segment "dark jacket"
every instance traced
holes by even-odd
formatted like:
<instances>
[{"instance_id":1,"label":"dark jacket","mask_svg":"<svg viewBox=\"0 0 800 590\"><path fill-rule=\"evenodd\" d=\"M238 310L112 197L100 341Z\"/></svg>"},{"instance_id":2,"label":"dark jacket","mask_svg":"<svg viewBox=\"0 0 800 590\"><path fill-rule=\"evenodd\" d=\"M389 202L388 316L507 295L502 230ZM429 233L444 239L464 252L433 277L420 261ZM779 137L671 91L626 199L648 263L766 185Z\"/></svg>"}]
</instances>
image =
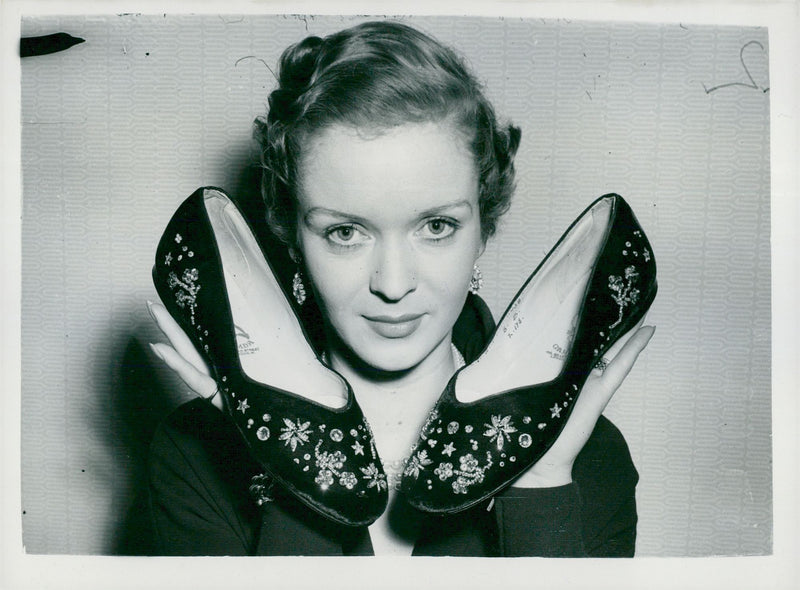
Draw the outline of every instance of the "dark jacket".
<instances>
[{"instance_id":1,"label":"dark jacket","mask_svg":"<svg viewBox=\"0 0 800 590\"><path fill-rule=\"evenodd\" d=\"M252 476L261 472L228 417L200 399L179 406L158 429L152 442L148 471L149 480L147 518L153 533L154 554L163 555L373 555L367 527L345 527L326 520L278 489L274 501L258 506L249 491ZM494 502L451 516L424 515L422 526L413 555L492 556L630 556L634 555L637 518L634 489L639 478L622 435L611 422L602 416L574 465L572 484L554 488L536 489L509 488L495 497ZM455 326L453 341L469 363L484 347L494 327L489 310L480 299L471 295Z\"/></svg>"}]
</instances>

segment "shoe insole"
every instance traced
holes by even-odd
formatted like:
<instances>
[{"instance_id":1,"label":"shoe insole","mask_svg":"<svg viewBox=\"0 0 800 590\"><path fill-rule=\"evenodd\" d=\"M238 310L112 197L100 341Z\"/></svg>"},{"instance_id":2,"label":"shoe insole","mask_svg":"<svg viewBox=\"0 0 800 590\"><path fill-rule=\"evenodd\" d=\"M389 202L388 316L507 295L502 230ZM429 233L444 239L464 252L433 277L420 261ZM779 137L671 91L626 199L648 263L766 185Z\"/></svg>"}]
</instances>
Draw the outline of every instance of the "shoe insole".
<instances>
[{"instance_id":1,"label":"shoe insole","mask_svg":"<svg viewBox=\"0 0 800 590\"><path fill-rule=\"evenodd\" d=\"M464 404L512 389L534 385L550 381L560 374L570 351L586 289L608 225L610 214L610 203L602 202L583 217L551 255L515 301L502 320L492 341L480 357L459 374L456 384L456 398Z\"/></svg>"},{"instance_id":2,"label":"shoe insole","mask_svg":"<svg viewBox=\"0 0 800 590\"><path fill-rule=\"evenodd\" d=\"M297 318L285 297L247 224L238 210L228 198L216 191L208 190L206 194L205 204L218 245L235 331L240 363L245 374L252 380L296 394L331 408L343 407L347 401L347 390L343 380L319 361L305 338Z\"/></svg>"}]
</instances>

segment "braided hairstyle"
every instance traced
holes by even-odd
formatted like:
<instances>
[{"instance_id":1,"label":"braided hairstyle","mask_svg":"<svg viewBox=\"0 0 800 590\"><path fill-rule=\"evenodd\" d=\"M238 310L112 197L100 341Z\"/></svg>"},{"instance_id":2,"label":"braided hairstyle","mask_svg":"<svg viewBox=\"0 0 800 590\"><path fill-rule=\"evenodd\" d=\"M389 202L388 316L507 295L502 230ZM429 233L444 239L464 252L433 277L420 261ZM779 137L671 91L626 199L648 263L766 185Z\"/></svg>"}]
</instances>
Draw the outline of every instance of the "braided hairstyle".
<instances>
[{"instance_id":1,"label":"braided hairstyle","mask_svg":"<svg viewBox=\"0 0 800 590\"><path fill-rule=\"evenodd\" d=\"M311 36L287 48L280 57L277 89L270 94L268 115L255 119L255 135L261 147L262 167L262 193L266 204L268 225L276 237L293 248L296 241L297 192L302 182L298 176L304 148L313 135L332 125L341 124L362 130L382 131L407 123L448 122L464 136L474 156L479 176L479 209L483 241L494 235L498 219L508 210L514 187L514 157L520 141L521 130L511 125L500 127L492 106L483 94L480 84L461 59L450 49L414 28L395 22L367 22L323 38Z\"/></svg>"}]
</instances>

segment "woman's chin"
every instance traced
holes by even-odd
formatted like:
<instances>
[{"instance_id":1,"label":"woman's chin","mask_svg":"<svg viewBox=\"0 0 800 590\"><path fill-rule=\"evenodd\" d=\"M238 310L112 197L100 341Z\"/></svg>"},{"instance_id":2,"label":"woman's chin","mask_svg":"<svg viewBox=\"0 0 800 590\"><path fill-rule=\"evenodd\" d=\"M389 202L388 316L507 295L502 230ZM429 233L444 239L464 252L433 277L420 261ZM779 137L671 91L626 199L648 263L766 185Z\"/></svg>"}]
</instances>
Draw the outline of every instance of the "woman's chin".
<instances>
[{"instance_id":1,"label":"woman's chin","mask_svg":"<svg viewBox=\"0 0 800 590\"><path fill-rule=\"evenodd\" d=\"M364 367L369 369L373 372L382 373L393 375L410 372L424 361L430 353L412 349L408 351L409 347L395 342L379 348L374 346L368 350L355 352Z\"/></svg>"},{"instance_id":2,"label":"woman's chin","mask_svg":"<svg viewBox=\"0 0 800 590\"><path fill-rule=\"evenodd\" d=\"M388 378L411 372L418 368L439 357L437 350L442 347L441 343L432 343L416 338L404 338L402 339L378 339L381 341L371 342L352 350L352 354L358 359L356 364L374 374L383 374ZM445 353L450 354L449 339L446 339L447 345Z\"/></svg>"}]
</instances>

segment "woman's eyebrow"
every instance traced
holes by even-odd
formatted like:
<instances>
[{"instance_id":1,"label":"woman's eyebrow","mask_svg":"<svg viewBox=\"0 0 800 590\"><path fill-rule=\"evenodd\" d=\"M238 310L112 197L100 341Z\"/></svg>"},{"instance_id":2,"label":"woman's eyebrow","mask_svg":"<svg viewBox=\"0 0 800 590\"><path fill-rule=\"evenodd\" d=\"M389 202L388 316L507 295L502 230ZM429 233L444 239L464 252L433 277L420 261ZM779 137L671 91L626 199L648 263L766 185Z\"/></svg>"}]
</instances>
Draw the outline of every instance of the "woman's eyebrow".
<instances>
[{"instance_id":1,"label":"woman's eyebrow","mask_svg":"<svg viewBox=\"0 0 800 590\"><path fill-rule=\"evenodd\" d=\"M366 218L356 215L324 207L315 206L308 210L303 217L303 220L307 223L309 223L313 217L320 216L327 216L349 221L353 221L363 224L367 222Z\"/></svg>"},{"instance_id":2,"label":"woman's eyebrow","mask_svg":"<svg viewBox=\"0 0 800 590\"><path fill-rule=\"evenodd\" d=\"M433 216L445 213L450 212L454 209L468 209L468 213L472 213L473 209L472 203L465 199L431 208L423 211L419 216L420 218Z\"/></svg>"},{"instance_id":3,"label":"woman's eyebrow","mask_svg":"<svg viewBox=\"0 0 800 590\"><path fill-rule=\"evenodd\" d=\"M313 218L321 216L333 218L366 225L370 222L367 218L357 215L325 207L316 206L309 209L303 217L303 221L307 224L313 223ZM464 209L468 214L472 214L473 210L473 204L469 201L465 199L424 210L417 215L417 219L422 219L448 213L452 213L456 210Z\"/></svg>"}]
</instances>

